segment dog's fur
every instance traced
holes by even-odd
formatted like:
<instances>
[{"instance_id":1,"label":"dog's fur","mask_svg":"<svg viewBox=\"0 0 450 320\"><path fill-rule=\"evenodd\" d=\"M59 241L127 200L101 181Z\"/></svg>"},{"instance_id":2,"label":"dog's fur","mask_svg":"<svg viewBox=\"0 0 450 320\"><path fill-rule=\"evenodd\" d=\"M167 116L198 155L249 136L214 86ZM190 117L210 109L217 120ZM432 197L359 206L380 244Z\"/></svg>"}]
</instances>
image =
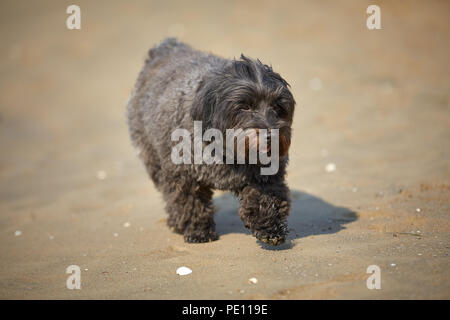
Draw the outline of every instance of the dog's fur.
<instances>
[{"instance_id":1,"label":"dog's fur","mask_svg":"<svg viewBox=\"0 0 450 320\"><path fill-rule=\"evenodd\" d=\"M287 232L286 220L290 209L289 190L285 183L285 171L287 163L295 101L285 80L270 67L241 55L240 60L229 60L196 50L170 37L151 50L144 67L139 76L133 93L128 103L127 112L131 139L157 189L161 191L167 204L168 224L176 232L183 234L186 242L206 242L218 239L213 218L212 189L232 191L240 200L239 214L246 227L261 241L275 245L283 243ZM260 175L260 165L240 164L174 164L171 160L171 151L174 144L171 140L171 132L179 127L193 132L193 120L203 120L203 129L214 128L221 130L225 134L225 129L234 128L279 129L280 161L278 173L274 175Z\"/></svg>"}]
</instances>

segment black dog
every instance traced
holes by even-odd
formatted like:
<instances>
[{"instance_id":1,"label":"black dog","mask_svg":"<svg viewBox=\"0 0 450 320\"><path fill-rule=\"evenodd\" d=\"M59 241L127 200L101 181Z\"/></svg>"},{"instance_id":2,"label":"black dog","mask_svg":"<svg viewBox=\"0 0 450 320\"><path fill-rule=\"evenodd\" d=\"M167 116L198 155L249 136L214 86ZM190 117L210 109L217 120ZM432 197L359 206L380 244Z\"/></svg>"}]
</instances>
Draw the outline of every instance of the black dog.
<instances>
[{"instance_id":1,"label":"black dog","mask_svg":"<svg viewBox=\"0 0 450 320\"><path fill-rule=\"evenodd\" d=\"M290 209L289 190L285 183L285 170L287 163L295 101L285 80L270 67L242 55L240 60L229 60L195 50L175 39L167 39L149 51L149 56L141 73L127 107L129 128L132 141L151 178L164 197L168 214L168 225L177 232L183 234L186 242L206 242L218 239L213 218L212 189L228 190L234 193L240 200L239 214L246 227L250 229L254 236L264 242L276 245L283 243L287 232L286 220ZM203 129L215 128L224 133L229 128L279 129L279 171L272 175L260 175L261 164L176 164L170 159L173 146L171 135L176 128L184 128L192 132L195 120L202 121Z\"/></svg>"}]
</instances>

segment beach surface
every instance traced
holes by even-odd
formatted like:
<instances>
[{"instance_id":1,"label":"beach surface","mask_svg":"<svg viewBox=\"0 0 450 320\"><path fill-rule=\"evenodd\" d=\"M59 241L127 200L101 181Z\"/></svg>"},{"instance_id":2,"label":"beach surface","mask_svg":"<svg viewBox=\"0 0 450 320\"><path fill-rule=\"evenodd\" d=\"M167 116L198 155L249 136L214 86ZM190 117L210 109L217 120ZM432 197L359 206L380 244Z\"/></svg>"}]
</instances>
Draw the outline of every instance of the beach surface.
<instances>
[{"instance_id":1,"label":"beach surface","mask_svg":"<svg viewBox=\"0 0 450 320\"><path fill-rule=\"evenodd\" d=\"M203 1L76 1L81 9L81 30L66 29L68 1L4 1L0 5L0 299L450 299L450 101L450 1L380 1L382 30L368 30L366 25L368 1ZM273 66L290 84L297 102L287 180L292 196L288 243L275 248L260 244L245 228L237 215L237 200L229 193L215 192L216 226L221 239L212 243L188 244L167 228L164 204L131 146L124 109L149 49L167 36L175 36L195 47L230 59L243 53ZM81 290L68 290L66 269L75 264L81 271ZM368 267L379 266L382 289L367 289ZM192 274L182 276L175 274L180 266L191 268Z\"/></svg>"}]
</instances>

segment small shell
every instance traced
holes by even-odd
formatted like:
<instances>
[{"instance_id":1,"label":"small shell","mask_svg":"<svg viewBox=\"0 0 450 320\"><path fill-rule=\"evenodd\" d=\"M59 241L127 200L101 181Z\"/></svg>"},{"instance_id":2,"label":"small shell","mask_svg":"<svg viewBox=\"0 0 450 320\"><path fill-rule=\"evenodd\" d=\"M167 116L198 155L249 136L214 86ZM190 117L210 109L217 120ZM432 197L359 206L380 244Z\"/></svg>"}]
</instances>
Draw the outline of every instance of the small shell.
<instances>
[{"instance_id":1,"label":"small shell","mask_svg":"<svg viewBox=\"0 0 450 320\"><path fill-rule=\"evenodd\" d=\"M336 169L336 164L332 163L330 163L326 165L325 170L327 172L334 172Z\"/></svg>"},{"instance_id":2,"label":"small shell","mask_svg":"<svg viewBox=\"0 0 450 320\"><path fill-rule=\"evenodd\" d=\"M249 282L249 283L253 284L257 284L258 280L255 278L253 277L248 280Z\"/></svg>"},{"instance_id":3,"label":"small shell","mask_svg":"<svg viewBox=\"0 0 450 320\"><path fill-rule=\"evenodd\" d=\"M180 267L176 270L176 274L183 276L183 275L187 275L192 273L192 270L187 267L183 266L181 267Z\"/></svg>"}]
</instances>

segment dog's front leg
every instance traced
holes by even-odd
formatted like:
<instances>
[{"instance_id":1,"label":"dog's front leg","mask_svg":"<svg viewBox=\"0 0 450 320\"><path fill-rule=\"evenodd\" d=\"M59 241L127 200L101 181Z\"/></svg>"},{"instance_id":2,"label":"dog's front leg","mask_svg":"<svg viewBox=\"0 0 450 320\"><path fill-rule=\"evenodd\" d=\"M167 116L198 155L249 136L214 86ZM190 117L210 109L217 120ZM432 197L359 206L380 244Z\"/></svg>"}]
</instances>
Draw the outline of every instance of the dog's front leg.
<instances>
[{"instance_id":1,"label":"dog's front leg","mask_svg":"<svg viewBox=\"0 0 450 320\"><path fill-rule=\"evenodd\" d=\"M279 245L284 242L287 232L287 218L290 209L289 188L283 183L278 184L274 184L247 186L238 192L238 196L240 200L239 214L246 227L250 229L252 233L255 237L263 242L273 245Z\"/></svg>"}]
</instances>

